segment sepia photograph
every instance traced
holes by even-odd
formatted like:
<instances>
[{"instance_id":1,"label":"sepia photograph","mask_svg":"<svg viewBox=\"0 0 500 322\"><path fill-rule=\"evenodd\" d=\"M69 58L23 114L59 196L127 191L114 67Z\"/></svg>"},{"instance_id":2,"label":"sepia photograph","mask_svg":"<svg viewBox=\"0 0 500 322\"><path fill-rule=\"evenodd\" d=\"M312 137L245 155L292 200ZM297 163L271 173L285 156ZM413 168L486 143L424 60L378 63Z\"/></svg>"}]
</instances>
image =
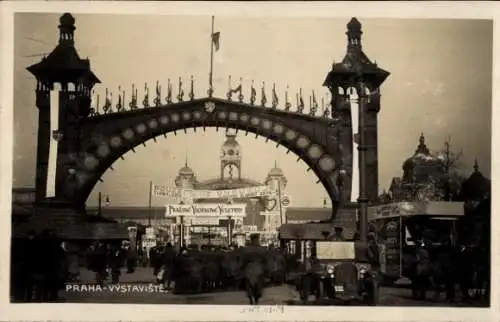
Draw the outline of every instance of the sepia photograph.
<instances>
[{"instance_id":1,"label":"sepia photograph","mask_svg":"<svg viewBox=\"0 0 500 322\"><path fill-rule=\"evenodd\" d=\"M491 304L491 239L493 19L364 18L353 13L344 17L245 16L210 14L198 15L79 13L64 9L59 12L15 12L13 19L13 132L9 288L10 303L64 303L270 306L277 310L289 306L329 306L489 308Z\"/></svg>"}]
</instances>

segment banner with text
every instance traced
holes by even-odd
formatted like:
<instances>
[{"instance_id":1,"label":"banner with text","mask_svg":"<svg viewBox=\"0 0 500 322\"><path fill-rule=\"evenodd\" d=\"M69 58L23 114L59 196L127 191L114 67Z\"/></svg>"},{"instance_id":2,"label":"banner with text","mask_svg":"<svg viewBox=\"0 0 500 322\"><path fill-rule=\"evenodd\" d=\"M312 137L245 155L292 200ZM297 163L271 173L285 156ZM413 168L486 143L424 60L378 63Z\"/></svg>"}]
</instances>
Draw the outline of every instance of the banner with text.
<instances>
[{"instance_id":1,"label":"banner with text","mask_svg":"<svg viewBox=\"0 0 500 322\"><path fill-rule=\"evenodd\" d=\"M171 187L164 185L153 185L153 194L157 197L168 197L192 200L201 199L230 199L251 198L268 196L277 193L272 188L266 185L253 187L235 189L217 190L194 190Z\"/></svg>"},{"instance_id":2,"label":"banner with text","mask_svg":"<svg viewBox=\"0 0 500 322\"><path fill-rule=\"evenodd\" d=\"M213 217L211 216L220 217L244 217L246 214L246 204L194 204L190 205L176 204L167 204L165 217L189 216L204 217Z\"/></svg>"}]
</instances>

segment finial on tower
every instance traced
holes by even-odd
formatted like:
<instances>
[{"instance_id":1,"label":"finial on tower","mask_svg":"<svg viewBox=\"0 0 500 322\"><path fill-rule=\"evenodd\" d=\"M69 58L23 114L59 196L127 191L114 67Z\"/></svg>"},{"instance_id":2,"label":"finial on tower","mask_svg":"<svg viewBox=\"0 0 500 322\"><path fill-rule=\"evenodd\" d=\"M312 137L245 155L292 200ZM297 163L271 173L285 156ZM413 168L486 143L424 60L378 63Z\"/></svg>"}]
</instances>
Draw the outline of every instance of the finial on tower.
<instances>
[{"instance_id":1,"label":"finial on tower","mask_svg":"<svg viewBox=\"0 0 500 322\"><path fill-rule=\"evenodd\" d=\"M59 43L62 44L66 44L72 46L74 45L74 32L76 28L75 25L75 18L69 13L64 13L60 18L60 23L59 27L60 33Z\"/></svg>"},{"instance_id":2,"label":"finial on tower","mask_svg":"<svg viewBox=\"0 0 500 322\"><path fill-rule=\"evenodd\" d=\"M480 172L479 171L479 168L478 163L476 158L474 161L474 166L473 166L475 174L476 173Z\"/></svg>"},{"instance_id":3,"label":"finial on tower","mask_svg":"<svg viewBox=\"0 0 500 322\"><path fill-rule=\"evenodd\" d=\"M185 167L188 167L188 155L186 151L185 160Z\"/></svg>"},{"instance_id":4,"label":"finial on tower","mask_svg":"<svg viewBox=\"0 0 500 322\"><path fill-rule=\"evenodd\" d=\"M420 153L425 154L429 154L429 151L425 143L425 140L424 133L422 132L419 139L419 144L415 153L417 154Z\"/></svg>"}]
</instances>

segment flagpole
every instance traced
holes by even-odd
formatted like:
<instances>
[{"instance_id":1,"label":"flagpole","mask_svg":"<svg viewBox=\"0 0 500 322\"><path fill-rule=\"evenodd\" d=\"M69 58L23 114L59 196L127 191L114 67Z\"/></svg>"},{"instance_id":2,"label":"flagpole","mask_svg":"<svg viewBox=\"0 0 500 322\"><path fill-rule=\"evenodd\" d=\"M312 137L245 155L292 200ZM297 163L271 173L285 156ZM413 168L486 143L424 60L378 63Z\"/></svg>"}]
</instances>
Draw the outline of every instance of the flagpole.
<instances>
[{"instance_id":1,"label":"flagpole","mask_svg":"<svg viewBox=\"0 0 500 322\"><path fill-rule=\"evenodd\" d=\"M212 16L211 34L210 41L211 45L210 62L209 82L209 97L212 97L213 91L213 63L214 43L213 39L214 35L214 16Z\"/></svg>"}]
</instances>

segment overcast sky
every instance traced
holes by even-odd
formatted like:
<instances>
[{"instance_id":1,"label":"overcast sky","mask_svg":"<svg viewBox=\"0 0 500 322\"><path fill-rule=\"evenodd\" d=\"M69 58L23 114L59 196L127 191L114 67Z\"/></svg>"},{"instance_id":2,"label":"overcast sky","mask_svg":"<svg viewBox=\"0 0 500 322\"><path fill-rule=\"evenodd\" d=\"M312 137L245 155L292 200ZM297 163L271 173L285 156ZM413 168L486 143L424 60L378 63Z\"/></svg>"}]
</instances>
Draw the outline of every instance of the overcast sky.
<instances>
[{"instance_id":1,"label":"overcast sky","mask_svg":"<svg viewBox=\"0 0 500 322\"><path fill-rule=\"evenodd\" d=\"M463 150L464 172L469 173L476 157L484 174L490 176L492 45L492 21L457 20L363 19L363 47L366 55L391 73L382 88L382 101L379 116L379 171L380 191L388 187L393 176L401 176L401 163L414 153L421 131L425 134L428 147L433 151L441 149L447 136L451 136L454 150ZM76 15L76 46L82 58L89 57L93 71L103 81L95 90L101 94L101 104L105 86L116 94L119 85L125 88L129 97L132 82L139 85L139 101L142 101L144 83L149 82L152 94L157 79L166 89L167 79L195 77L195 91L198 97L206 93L208 79L211 17L207 16ZM301 87L306 96L314 89L319 97L326 97L327 89L320 87L333 62L344 58L346 47L345 25L351 18L278 18L216 17L216 31L221 31L221 49L215 55L214 67L216 96L225 97L228 75L232 75L234 84L242 76L247 98L250 80L254 79L259 93L262 81L266 82L269 101L271 85L275 81L283 101L283 90L288 83L291 96ZM148 181L168 182L174 179L186 156L201 181L219 176L219 149L224 140L223 131L208 130L204 132L188 130L188 134L178 133L140 147L114 164L115 171L107 171L89 199L88 204L95 204L97 190L109 195L113 206L148 205ZM58 39L58 14L17 14L15 19L14 168L13 187L34 187L36 145L37 111L34 102L35 79L24 68L42 59L31 55L51 52ZM276 149L274 143L250 136L238 138L244 154L242 172L244 177L262 181L276 159L288 178L287 192L291 197L293 206L319 206L326 193L312 172L306 172L307 166L281 147ZM164 200L153 200L154 205L163 205Z\"/></svg>"}]
</instances>

